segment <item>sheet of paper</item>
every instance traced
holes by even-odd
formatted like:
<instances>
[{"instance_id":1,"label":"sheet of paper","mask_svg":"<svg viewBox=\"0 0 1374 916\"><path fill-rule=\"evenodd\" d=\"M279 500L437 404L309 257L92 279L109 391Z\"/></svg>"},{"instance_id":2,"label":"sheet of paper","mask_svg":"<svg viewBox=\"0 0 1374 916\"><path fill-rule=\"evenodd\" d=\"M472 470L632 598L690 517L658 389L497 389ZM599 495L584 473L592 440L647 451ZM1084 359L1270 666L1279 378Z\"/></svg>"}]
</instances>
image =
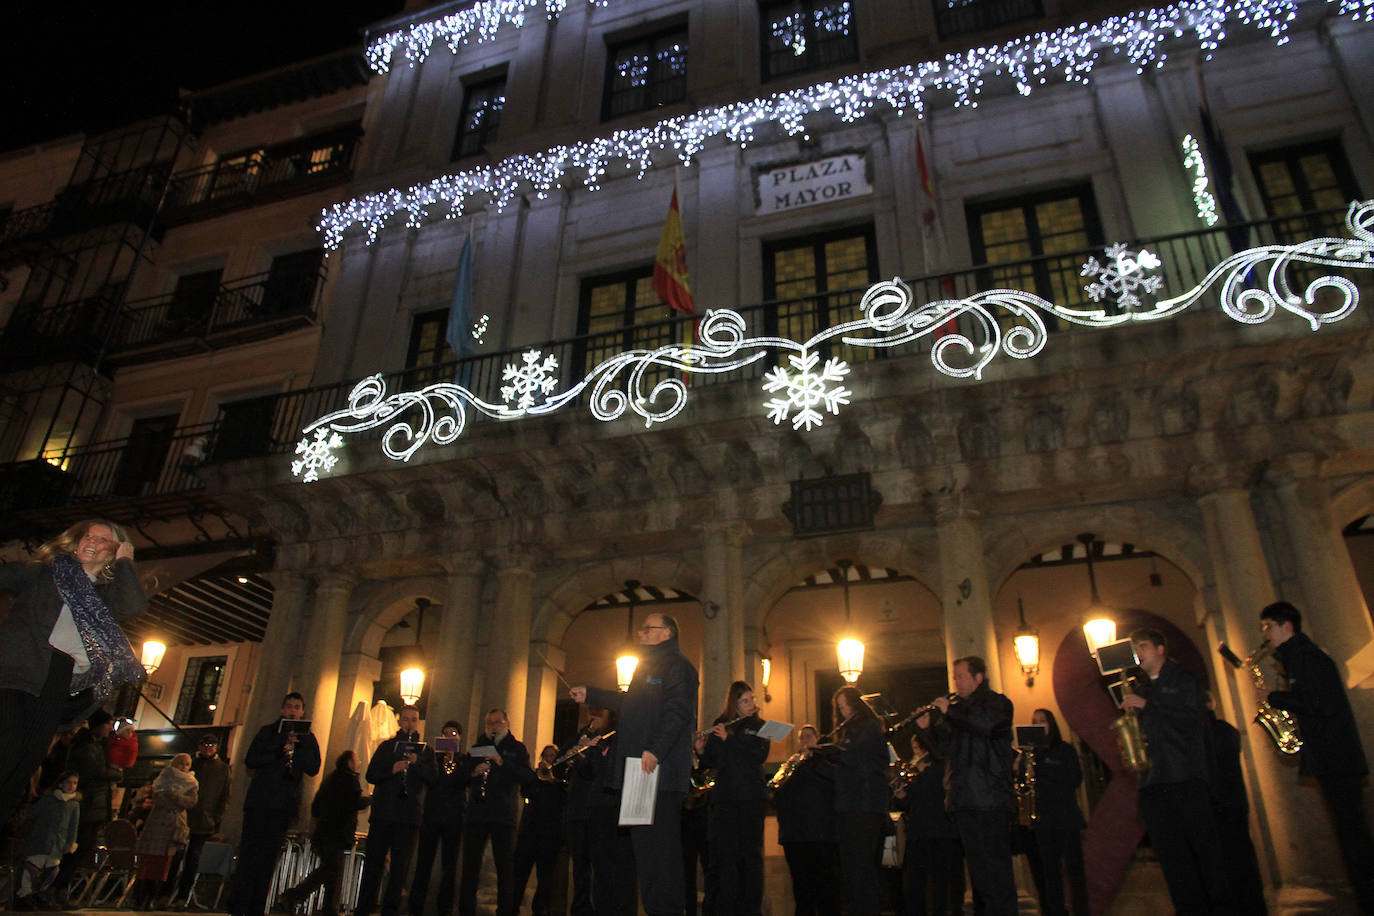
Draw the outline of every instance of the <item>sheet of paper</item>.
<instances>
[{"instance_id":1,"label":"sheet of paper","mask_svg":"<svg viewBox=\"0 0 1374 916\"><path fill-rule=\"evenodd\" d=\"M776 721L767 721L760 727L756 733L757 737L763 738L770 741L780 741L787 737L794 728L792 724Z\"/></svg>"},{"instance_id":2,"label":"sheet of paper","mask_svg":"<svg viewBox=\"0 0 1374 916\"><path fill-rule=\"evenodd\" d=\"M654 809L661 767L656 767L651 774L645 774L642 769L640 757L627 757L625 761L625 770L618 824L622 826L648 826L653 824Z\"/></svg>"},{"instance_id":3,"label":"sheet of paper","mask_svg":"<svg viewBox=\"0 0 1374 916\"><path fill-rule=\"evenodd\" d=\"M499 756L499 751L494 745L477 745L469 748L468 752L470 756L479 757L495 757Z\"/></svg>"}]
</instances>

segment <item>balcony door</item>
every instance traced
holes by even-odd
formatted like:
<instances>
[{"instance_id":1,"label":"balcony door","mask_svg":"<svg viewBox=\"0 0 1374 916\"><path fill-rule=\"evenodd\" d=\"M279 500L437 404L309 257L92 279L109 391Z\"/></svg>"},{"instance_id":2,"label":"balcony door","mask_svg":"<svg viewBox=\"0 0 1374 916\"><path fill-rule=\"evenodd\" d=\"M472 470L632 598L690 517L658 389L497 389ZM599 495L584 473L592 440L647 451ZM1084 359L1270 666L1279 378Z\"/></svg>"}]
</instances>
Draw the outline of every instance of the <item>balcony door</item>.
<instances>
[{"instance_id":1,"label":"balcony door","mask_svg":"<svg viewBox=\"0 0 1374 916\"><path fill-rule=\"evenodd\" d=\"M323 259L323 249L316 248L278 256L273 259L264 287L259 310L263 316L309 313L311 306Z\"/></svg>"},{"instance_id":2,"label":"balcony door","mask_svg":"<svg viewBox=\"0 0 1374 916\"><path fill-rule=\"evenodd\" d=\"M864 293L878 278L878 264L873 227L869 225L767 243L764 248L764 297L770 304L764 316L767 332L802 342L824 329L862 317L857 307ZM825 355L835 355L849 362L863 361L885 352L870 348L839 345L826 348Z\"/></svg>"},{"instance_id":3,"label":"balcony door","mask_svg":"<svg viewBox=\"0 0 1374 916\"><path fill-rule=\"evenodd\" d=\"M137 497L155 493L168 455L179 415L175 413L134 420L115 478L112 495L126 497Z\"/></svg>"}]
</instances>

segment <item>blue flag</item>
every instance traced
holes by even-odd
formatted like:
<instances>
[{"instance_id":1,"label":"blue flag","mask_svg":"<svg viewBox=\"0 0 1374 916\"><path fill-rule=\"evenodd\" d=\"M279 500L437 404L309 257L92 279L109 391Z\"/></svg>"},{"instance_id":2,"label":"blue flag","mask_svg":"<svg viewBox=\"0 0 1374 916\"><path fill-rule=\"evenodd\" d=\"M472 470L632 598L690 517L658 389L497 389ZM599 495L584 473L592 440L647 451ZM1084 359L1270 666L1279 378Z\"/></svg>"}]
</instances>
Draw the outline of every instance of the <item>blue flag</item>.
<instances>
[{"instance_id":1,"label":"blue flag","mask_svg":"<svg viewBox=\"0 0 1374 916\"><path fill-rule=\"evenodd\" d=\"M472 335L473 320L472 315L473 287L471 259L471 233L466 239L459 258L456 282L447 323L447 342L457 358L463 359L476 355L476 343Z\"/></svg>"}]
</instances>

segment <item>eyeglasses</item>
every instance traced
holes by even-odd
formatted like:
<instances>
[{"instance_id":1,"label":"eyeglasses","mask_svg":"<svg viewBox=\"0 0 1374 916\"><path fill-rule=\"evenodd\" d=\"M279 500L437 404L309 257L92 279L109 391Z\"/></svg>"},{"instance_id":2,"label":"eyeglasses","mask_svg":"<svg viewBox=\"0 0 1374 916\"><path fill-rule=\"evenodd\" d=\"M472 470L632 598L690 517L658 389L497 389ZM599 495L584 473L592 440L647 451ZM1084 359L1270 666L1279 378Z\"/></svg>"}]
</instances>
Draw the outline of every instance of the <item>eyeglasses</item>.
<instances>
[{"instance_id":1,"label":"eyeglasses","mask_svg":"<svg viewBox=\"0 0 1374 916\"><path fill-rule=\"evenodd\" d=\"M670 629L665 625L644 625L639 628L638 632L642 633L657 629Z\"/></svg>"}]
</instances>

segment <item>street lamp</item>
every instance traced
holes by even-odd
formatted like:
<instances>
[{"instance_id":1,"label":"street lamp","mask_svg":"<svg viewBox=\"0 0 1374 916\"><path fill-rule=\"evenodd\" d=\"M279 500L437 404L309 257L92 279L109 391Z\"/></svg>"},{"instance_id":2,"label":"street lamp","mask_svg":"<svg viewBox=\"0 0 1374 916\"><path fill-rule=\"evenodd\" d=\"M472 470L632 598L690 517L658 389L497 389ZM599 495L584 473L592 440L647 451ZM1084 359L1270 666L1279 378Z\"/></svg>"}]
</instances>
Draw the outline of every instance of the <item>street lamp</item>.
<instances>
[{"instance_id":1,"label":"street lamp","mask_svg":"<svg viewBox=\"0 0 1374 916\"><path fill-rule=\"evenodd\" d=\"M1100 647L1116 641L1116 624L1110 615L1111 609L1102 604L1098 591L1093 564L1093 547L1095 540L1095 535L1091 533L1082 533L1077 538L1084 546L1091 592L1091 602L1086 614L1083 629L1090 653L1095 655Z\"/></svg>"},{"instance_id":2,"label":"street lamp","mask_svg":"<svg viewBox=\"0 0 1374 916\"><path fill-rule=\"evenodd\" d=\"M638 661L637 657L627 651L618 656L615 661L617 687L622 692L627 692L633 677Z\"/></svg>"},{"instance_id":3,"label":"street lamp","mask_svg":"<svg viewBox=\"0 0 1374 916\"><path fill-rule=\"evenodd\" d=\"M416 666L402 670L400 674L400 696L407 705L414 706L421 697L425 676L424 671Z\"/></svg>"},{"instance_id":4,"label":"street lamp","mask_svg":"<svg viewBox=\"0 0 1374 916\"><path fill-rule=\"evenodd\" d=\"M1020 617L1020 625L1013 640L1013 648L1026 680L1027 687L1032 687L1039 668L1039 635L1036 629L1027 625L1022 600L1018 595L1018 609Z\"/></svg>"},{"instance_id":5,"label":"street lamp","mask_svg":"<svg viewBox=\"0 0 1374 916\"><path fill-rule=\"evenodd\" d=\"M147 640L143 643L140 663L150 677L162 664L167 647L165 643L157 640Z\"/></svg>"},{"instance_id":6,"label":"street lamp","mask_svg":"<svg viewBox=\"0 0 1374 916\"><path fill-rule=\"evenodd\" d=\"M863 671L864 645L860 640L848 636L837 644L837 658L840 674L848 684L854 684ZM842 583L846 626L850 624L851 612L849 593L849 571L853 562L847 559L837 560Z\"/></svg>"}]
</instances>

